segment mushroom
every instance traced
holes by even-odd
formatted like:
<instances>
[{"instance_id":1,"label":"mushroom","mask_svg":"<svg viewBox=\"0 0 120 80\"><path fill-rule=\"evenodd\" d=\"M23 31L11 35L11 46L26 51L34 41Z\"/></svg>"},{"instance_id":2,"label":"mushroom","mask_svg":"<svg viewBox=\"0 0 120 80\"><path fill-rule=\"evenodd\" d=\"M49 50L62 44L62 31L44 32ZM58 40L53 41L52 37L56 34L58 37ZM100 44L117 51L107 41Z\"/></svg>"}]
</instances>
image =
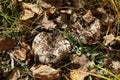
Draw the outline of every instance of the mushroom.
<instances>
[{"instance_id":1,"label":"mushroom","mask_svg":"<svg viewBox=\"0 0 120 80\"><path fill-rule=\"evenodd\" d=\"M63 57L69 53L70 53L71 49L71 47L70 42L63 37L61 35L48 32L42 32L38 34L37 35L34 39L32 44L32 48L35 56L36 54L39 58L39 61L44 64L47 64L56 63L62 59Z\"/></svg>"}]
</instances>

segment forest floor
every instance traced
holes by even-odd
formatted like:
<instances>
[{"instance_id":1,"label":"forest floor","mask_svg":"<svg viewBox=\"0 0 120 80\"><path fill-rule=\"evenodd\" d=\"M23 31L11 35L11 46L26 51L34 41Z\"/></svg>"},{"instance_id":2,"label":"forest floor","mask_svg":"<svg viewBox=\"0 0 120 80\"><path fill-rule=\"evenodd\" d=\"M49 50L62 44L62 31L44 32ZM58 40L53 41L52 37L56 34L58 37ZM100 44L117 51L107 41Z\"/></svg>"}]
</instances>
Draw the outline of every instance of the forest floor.
<instances>
[{"instance_id":1,"label":"forest floor","mask_svg":"<svg viewBox=\"0 0 120 80\"><path fill-rule=\"evenodd\" d=\"M120 80L120 0L0 0L0 80Z\"/></svg>"}]
</instances>

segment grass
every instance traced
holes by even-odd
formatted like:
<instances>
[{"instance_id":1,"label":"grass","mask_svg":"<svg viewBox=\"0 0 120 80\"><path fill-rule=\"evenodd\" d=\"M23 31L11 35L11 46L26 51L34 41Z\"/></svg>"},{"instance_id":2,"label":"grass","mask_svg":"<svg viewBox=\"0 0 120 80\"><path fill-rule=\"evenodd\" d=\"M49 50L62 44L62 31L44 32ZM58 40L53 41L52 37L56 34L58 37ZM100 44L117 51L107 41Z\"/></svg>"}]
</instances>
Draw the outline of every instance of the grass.
<instances>
[{"instance_id":1,"label":"grass","mask_svg":"<svg viewBox=\"0 0 120 80\"><path fill-rule=\"evenodd\" d=\"M1 33L0 31L0 37L11 37L18 40L19 38L17 37L21 36L19 34L20 32L18 28L17 29L17 24L19 24L19 16L20 14L18 8L17 9L16 5L12 4L12 2L8 0L4 0L0 2L1 9L0 10L0 18L1 16L0 20L1 22L0 29Z\"/></svg>"}]
</instances>

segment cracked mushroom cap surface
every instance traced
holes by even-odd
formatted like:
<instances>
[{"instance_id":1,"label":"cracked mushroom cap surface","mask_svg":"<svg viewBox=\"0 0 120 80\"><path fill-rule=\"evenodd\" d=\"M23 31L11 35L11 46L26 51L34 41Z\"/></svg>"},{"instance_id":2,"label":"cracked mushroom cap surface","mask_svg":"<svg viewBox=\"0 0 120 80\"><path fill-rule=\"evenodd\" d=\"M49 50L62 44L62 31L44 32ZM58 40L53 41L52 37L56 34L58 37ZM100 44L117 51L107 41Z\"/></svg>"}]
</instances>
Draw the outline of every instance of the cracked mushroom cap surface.
<instances>
[{"instance_id":1,"label":"cracked mushroom cap surface","mask_svg":"<svg viewBox=\"0 0 120 80\"><path fill-rule=\"evenodd\" d=\"M52 33L44 32L40 32L42 33L37 34L33 41L32 46L32 50L33 48L34 55L38 56L40 62L44 64L56 63L62 59L63 57L69 53L70 53L71 49L71 47L70 42L61 36L62 35Z\"/></svg>"}]
</instances>

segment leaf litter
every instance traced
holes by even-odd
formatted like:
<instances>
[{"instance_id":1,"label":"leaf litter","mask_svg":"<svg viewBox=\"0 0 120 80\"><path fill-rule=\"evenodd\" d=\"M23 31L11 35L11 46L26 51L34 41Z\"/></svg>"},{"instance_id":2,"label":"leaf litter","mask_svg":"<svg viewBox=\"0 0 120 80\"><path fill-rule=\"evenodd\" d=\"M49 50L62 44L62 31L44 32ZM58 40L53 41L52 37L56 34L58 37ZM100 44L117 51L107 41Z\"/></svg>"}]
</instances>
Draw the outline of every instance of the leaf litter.
<instances>
[{"instance_id":1,"label":"leaf litter","mask_svg":"<svg viewBox=\"0 0 120 80\"><path fill-rule=\"evenodd\" d=\"M59 79L59 71L55 69L52 68L52 67L45 65L38 65L31 68L31 69L33 76L41 80L51 80L56 79L58 80ZM57 79L57 78L58 78L58 79Z\"/></svg>"},{"instance_id":2,"label":"leaf litter","mask_svg":"<svg viewBox=\"0 0 120 80\"><path fill-rule=\"evenodd\" d=\"M115 15L108 11L111 9L107 7L98 6L100 7L90 6L89 5L89 4L84 1L74 0L65 0L67 1L61 0L36 0L35 2L14 0L16 1L13 1L14 5L18 4L20 5L22 9L21 13L22 13L19 18L21 25L22 26L27 28L30 27L30 30L26 29L21 32L21 34L25 35L26 39L22 40L19 42L11 38L9 39L7 38L0 40L0 49L3 53L3 51L8 52L12 52L12 53L15 58L11 59L7 55L8 60L7 64L11 64L11 66L14 62L14 69L6 68L8 69L7 71L8 75L0 76L0 79L9 76L10 80L28 79L33 78L31 79L48 80L85 80L90 78L98 80L101 78L108 80L110 80L112 75L107 75L101 72L107 71L104 73L110 73L109 71L102 69L105 68L111 69L111 70L115 75L120 74L119 67L120 63L119 58L119 50L115 50L116 48L116 43L119 47L118 41L119 43L118 35L115 35L118 33L115 26ZM1 53L0 60L3 62L5 56ZM97 70L95 66L99 66L98 65L102 67L101 70ZM5 74L4 69L0 72L1 75ZM71 51L75 48L79 48L75 52ZM20 70L21 66L24 71L23 74ZM3 63L0 63L1 67L0 68L4 67ZM100 49L99 47L94 47L95 45L100 45ZM80 52L80 56L74 53ZM114 76L116 78L113 78L119 80L119 77ZM78 66L76 70L76 65L80 65ZM20 44L21 45L16 45L16 43ZM11 72L13 74L8 74ZM89 6L89 8L85 7ZM66 36L69 35L71 36ZM101 54L102 51L102 56ZM112 52L114 53L109 53ZM111 58L113 59L108 59Z\"/></svg>"}]
</instances>

